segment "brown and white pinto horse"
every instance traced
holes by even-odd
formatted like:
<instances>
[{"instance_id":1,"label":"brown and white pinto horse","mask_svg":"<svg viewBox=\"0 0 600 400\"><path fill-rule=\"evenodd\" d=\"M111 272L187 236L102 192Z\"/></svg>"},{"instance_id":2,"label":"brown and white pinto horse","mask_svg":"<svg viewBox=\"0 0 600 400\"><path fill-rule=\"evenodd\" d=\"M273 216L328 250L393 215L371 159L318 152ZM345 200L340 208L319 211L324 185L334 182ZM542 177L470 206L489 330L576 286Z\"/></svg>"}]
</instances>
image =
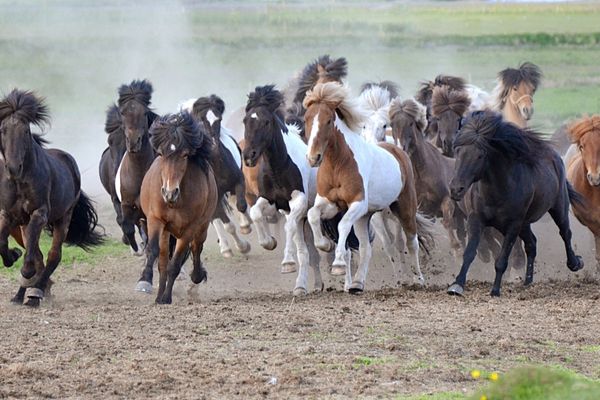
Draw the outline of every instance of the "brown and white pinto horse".
<instances>
[{"instance_id":1,"label":"brown and white pinto horse","mask_svg":"<svg viewBox=\"0 0 600 400\"><path fill-rule=\"evenodd\" d=\"M305 116L306 131L309 137L307 157L311 166L319 166L317 173L317 194L314 205L308 212L308 219L314 234L316 247L325 251L331 250L333 243L324 236L321 229L321 219L334 217L340 210L347 210L338 225L339 237L335 252L334 266L346 267L346 289L353 293L363 292L371 255L371 247L368 230L370 215L389 207L400 221L406 235L412 263L420 276L419 256L419 238L417 232L419 225L423 226L424 219L417 217L417 200L412 168L408 156L396 145L385 143L375 144L367 143L359 132L364 115L356 103L350 100L348 89L338 83L317 84L307 95L303 103L307 110ZM353 279L348 264L349 254L345 247L346 240L353 226L358 237L360 258L359 267Z\"/></svg>"},{"instance_id":2,"label":"brown and white pinto horse","mask_svg":"<svg viewBox=\"0 0 600 400\"><path fill-rule=\"evenodd\" d=\"M585 203L573 203L573 212L577 219L593 233L595 241L597 266L600 268L600 145L600 114L589 117L583 118L570 125L568 129L570 138L574 144L565 157L565 162L567 169L567 179L580 194L586 199Z\"/></svg>"},{"instance_id":3,"label":"brown and white pinto horse","mask_svg":"<svg viewBox=\"0 0 600 400\"><path fill-rule=\"evenodd\" d=\"M533 102L533 97L540 83L542 77L542 73L538 66L530 62L526 62L520 65L518 69L510 68L502 70L498 75L498 82L493 91L492 98L493 103L492 108L496 111L501 112L504 120L511 122L521 128L526 128L528 122L532 116L534 111Z\"/></svg>"},{"instance_id":4,"label":"brown and white pinto horse","mask_svg":"<svg viewBox=\"0 0 600 400\"><path fill-rule=\"evenodd\" d=\"M151 269L157 257L160 277L156 303L171 304L173 284L191 247L193 262L193 271L190 276L193 283L197 284L207 279L207 273L201 261L201 254L207 234L207 230L217 205L217 187L209 160L213 143L209 136L204 134L189 113L184 112L179 114L160 117L152 126L151 133L152 145L159 155L152 164L145 176L141 187L140 198L141 207L147 219L149 241L146 250L146 269ZM170 235L176 236L177 241L174 253L169 261L169 241Z\"/></svg>"}]
</instances>

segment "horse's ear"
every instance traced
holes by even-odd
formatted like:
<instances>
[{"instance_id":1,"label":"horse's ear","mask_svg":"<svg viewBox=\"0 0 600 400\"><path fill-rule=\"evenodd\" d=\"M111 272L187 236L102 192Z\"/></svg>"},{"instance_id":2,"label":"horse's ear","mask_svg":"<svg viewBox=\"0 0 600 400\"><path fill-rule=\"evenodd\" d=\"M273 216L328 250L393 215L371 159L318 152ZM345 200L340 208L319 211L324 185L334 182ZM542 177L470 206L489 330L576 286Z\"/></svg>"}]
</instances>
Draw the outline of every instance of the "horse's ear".
<instances>
[{"instance_id":1,"label":"horse's ear","mask_svg":"<svg viewBox=\"0 0 600 400\"><path fill-rule=\"evenodd\" d=\"M308 109L311 105L315 103L315 100L311 97L313 96L306 96L303 102L303 105L305 109Z\"/></svg>"},{"instance_id":2,"label":"horse's ear","mask_svg":"<svg viewBox=\"0 0 600 400\"><path fill-rule=\"evenodd\" d=\"M318 78L321 79L325 78L327 74L325 67L320 64L317 64L317 70Z\"/></svg>"}]
</instances>

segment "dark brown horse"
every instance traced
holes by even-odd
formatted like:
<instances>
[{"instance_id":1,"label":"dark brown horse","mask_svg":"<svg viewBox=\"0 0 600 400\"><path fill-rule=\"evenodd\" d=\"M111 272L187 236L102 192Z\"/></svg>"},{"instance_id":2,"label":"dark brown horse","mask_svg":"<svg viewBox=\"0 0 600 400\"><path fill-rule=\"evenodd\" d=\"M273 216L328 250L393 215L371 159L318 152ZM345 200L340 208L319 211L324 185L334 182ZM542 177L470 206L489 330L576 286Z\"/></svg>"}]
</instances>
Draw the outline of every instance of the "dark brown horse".
<instances>
[{"instance_id":1,"label":"dark brown horse","mask_svg":"<svg viewBox=\"0 0 600 400\"><path fill-rule=\"evenodd\" d=\"M499 297L502 277L508 265L508 257L518 236L524 241L527 258L526 285L532 284L537 240L530 226L548 212L558 227L565 246L568 267L572 272L583 268L583 260L574 253L571 244L571 233L568 214L570 202L575 203L584 201L566 180L565 171L561 158L537 133L504 121L501 115L490 111L479 111L469 116L454 141L456 160L454 177L451 183L451 196L456 201L460 201L471 187L473 202L472 210L468 216L468 243L463 256L463 264L455 282L448 288L448 293L463 295L468 270L475 256L483 228L487 226L494 227L504 235L500 254L495 263L496 275L491 295Z\"/></svg>"},{"instance_id":2,"label":"dark brown horse","mask_svg":"<svg viewBox=\"0 0 600 400\"><path fill-rule=\"evenodd\" d=\"M433 91L432 98L432 113L431 118L433 127L431 133L434 137L434 144L441 149L443 154L448 157L453 157L453 140L460 127L461 121L469 107L470 101L468 94L465 90L456 90L452 89L448 86L436 86Z\"/></svg>"},{"instance_id":3,"label":"dark brown horse","mask_svg":"<svg viewBox=\"0 0 600 400\"><path fill-rule=\"evenodd\" d=\"M152 146L159 155L146 174L141 187L140 201L147 220L149 242L146 251L147 258L146 269L151 269L157 257L160 277L156 303L170 304L172 300L172 288L190 248L193 256L193 270L190 276L193 283L197 284L207 279L207 273L202 263L201 256L209 225L216 208L218 197L217 187L209 160L213 144L211 138L204 133L188 112L160 117L152 126L151 131ZM169 260L169 240L170 234L177 238L176 249Z\"/></svg>"},{"instance_id":4,"label":"dark brown horse","mask_svg":"<svg viewBox=\"0 0 600 400\"><path fill-rule=\"evenodd\" d=\"M145 174L155 158L155 154L150 143L148 130L157 115L150 110L150 102L153 89L151 83L146 80L134 80L128 85L122 85L119 89L118 105L124 131L127 150L121 161L115 180L117 194L121 200L122 216L122 229L134 253L142 255L135 238L135 226L137 225L142 235L142 241L146 243L144 224L144 216L141 210L139 200L140 187Z\"/></svg>"},{"instance_id":5,"label":"dark brown horse","mask_svg":"<svg viewBox=\"0 0 600 400\"><path fill-rule=\"evenodd\" d=\"M50 277L60 262L63 242L76 245L87 250L102 242L102 236L95 231L97 224L97 215L90 200L80 188L81 179L78 167L73 157L61 150L44 148L46 142L30 130L30 124L42 127L50 121L48 111L42 100L32 93L15 89L0 102L0 150L2 154L0 170L0 255L7 266L11 265L19 254L8 247L8 236L11 232L21 244L25 244L25 256L21 274L21 286L13 299L14 303L22 303L26 293L29 298L25 305L38 306L46 291ZM40 235L45 228L52 233L52 243L45 265L39 245ZM19 228L23 237L17 237Z\"/></svg>"}]
</instances>

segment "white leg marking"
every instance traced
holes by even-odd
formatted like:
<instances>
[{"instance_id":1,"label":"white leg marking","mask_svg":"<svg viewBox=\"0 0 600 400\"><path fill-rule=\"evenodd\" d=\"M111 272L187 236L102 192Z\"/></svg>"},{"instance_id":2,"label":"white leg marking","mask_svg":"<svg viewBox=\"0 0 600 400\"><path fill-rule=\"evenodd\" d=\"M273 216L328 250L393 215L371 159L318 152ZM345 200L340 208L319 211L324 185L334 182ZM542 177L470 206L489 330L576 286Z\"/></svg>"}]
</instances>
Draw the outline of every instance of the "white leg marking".
<instances>
[{"instance_id":1,"label":"white leg marking","mask_svg":"<svg viewBox=\"0 0 600 400\"><path fill-rule=\"evenodd\" d=\"M231 258L233 254L232 253L231 248L227 239L226 235L226 231L223 223L220 219L216 218L211 223L215 229L218 238L220 251L224 258Z\"/></svg>"}]
</instances>

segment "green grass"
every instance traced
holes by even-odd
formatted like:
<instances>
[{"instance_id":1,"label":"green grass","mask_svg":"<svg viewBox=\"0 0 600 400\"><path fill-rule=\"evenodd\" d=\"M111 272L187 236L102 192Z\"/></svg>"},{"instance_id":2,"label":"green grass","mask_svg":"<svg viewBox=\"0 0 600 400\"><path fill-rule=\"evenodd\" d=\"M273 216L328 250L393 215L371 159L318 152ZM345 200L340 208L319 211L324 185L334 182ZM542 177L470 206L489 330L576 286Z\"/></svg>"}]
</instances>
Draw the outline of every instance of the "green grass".
<instances>
[{"instance_id":1,"label":"green grass","mask_svg":"<svg viewBox=\"0 0 600 400\"><path fill-rule=\"evenodd\" d=\"M525 367L515 369L500 377L497 382L492 382L472 396L471 400L478 400L484 398L488 400L589 400L600 398L600 382L591 380L583 376L564 368L532 367Z\"/></svg>"},{"instance_id":2,"label":"green grass","mask_svg":"<svg viewBox=\"0 0 600 400\"><path fill-rule=\"evenodd\" d=\"M424 394L420 395L402 396L396 398L396 400L456 400L465 399L465 396L463 394L456 392L440 392L438 393Z\"/></svg>"}]
</instances>

